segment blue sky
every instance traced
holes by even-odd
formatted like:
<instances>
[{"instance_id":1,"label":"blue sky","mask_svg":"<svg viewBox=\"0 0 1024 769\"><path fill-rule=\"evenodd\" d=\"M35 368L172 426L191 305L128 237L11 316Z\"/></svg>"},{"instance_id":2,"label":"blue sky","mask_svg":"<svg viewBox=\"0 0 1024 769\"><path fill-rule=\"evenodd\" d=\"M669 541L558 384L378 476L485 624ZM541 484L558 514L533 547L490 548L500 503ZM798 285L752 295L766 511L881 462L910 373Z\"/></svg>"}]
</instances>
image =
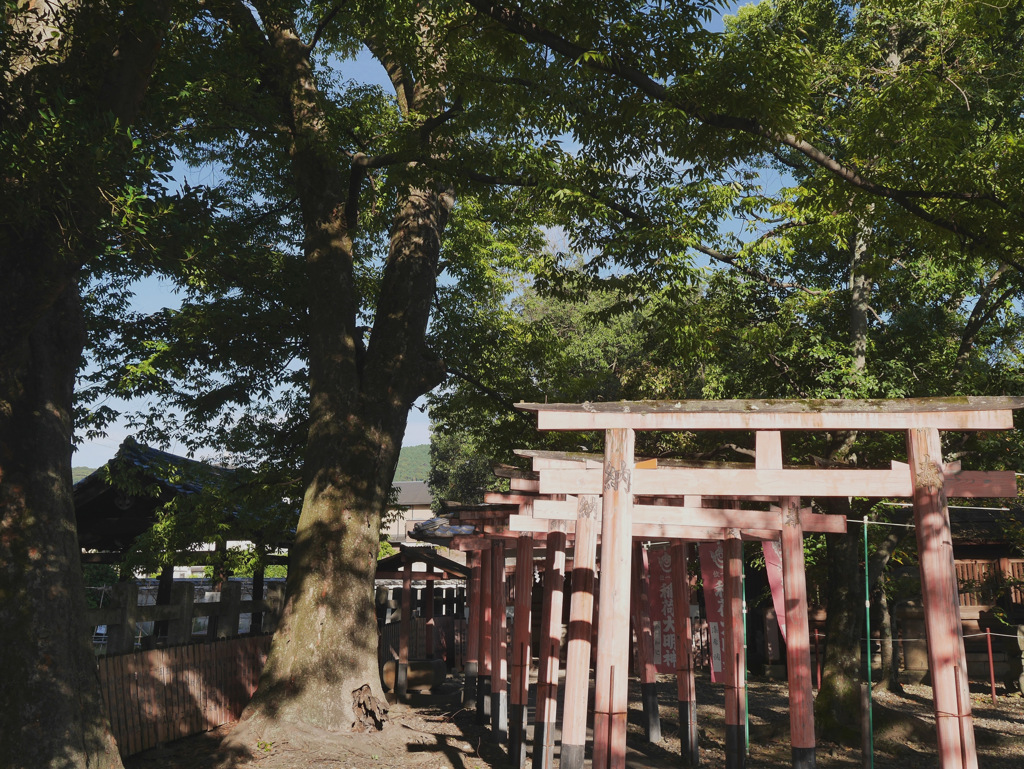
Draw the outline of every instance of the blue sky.
<instances>
[{"instance_id":1,"label":"blue sky","mask_svg":"<svg viewBox=\"0 0 1024 769\"><path fill-rule=\"evenodd\" d=\"M121 442L133 432L120 420L108 429L106 437L85 441L76 451L73 458L73 466L98 467L112 458ZM155 279L148 279L137 284L134 308L139 311L154 311L163 307L176 307L179 303L168 282ZM365 50L356 59L345 64L345 69L351 78L363 82L377 83L386 88L391 87L385 71ZM415 407L410 412L403 445L410 446L428 443L430 439L428 414ZM180 180L188 179L198 184L212 182L211 176L217 172L214 168L182 169L179 175ZM721 17L717 16L707 25L714 30L722 29ZM746 2L730 2L725 13L730 13ZM181 445L170 445L169 450L176 453L186 453ZM131 408L131 404L122 403L110 403L115 407ZM138 408L145 404L141 401L134 405Z\"/></svg>"},{"instance_id":2,"label":"blue sky","mask_svg":"<svg viewBox=\"0 0 1024 769\"><path fill-rule=\"evenodd\" d=\"M122 441L133 433L121 420L107 430L107 437L85 441L75 452L71 463L75 466L99 467L113 457ZM152 312L165 307L174 307L181 304L169 282L153 278L137 283L133 309L142 312ZM383 68L365 51L355 60L344 65L351 78L363 82L377 83L390 90L391 85ZM404 444L409 446L429 443L429 417L415 407L410 411ZM198 184L209 184L215 181L216 168L189 169L183 168L175 175L181 181L188 180ZM174 453L186 454L186 450L179 444L173 444L167 449ZM109 401L108 405L130 409L134 404ZM145 401L136 401L133 408L143 407Z\"/></svg>"}]
</instances>

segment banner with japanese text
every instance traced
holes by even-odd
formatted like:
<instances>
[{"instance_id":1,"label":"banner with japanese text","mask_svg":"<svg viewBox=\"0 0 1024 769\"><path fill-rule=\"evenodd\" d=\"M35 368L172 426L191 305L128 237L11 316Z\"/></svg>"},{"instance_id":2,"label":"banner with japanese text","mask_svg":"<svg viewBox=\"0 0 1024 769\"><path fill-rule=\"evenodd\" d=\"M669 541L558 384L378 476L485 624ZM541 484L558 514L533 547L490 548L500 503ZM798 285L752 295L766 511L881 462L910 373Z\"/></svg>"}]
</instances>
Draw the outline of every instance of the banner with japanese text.
<instances>
[{"instance_id":1,"label":"banner with japanese text","mask_svg":"<svg viewBox=\"0 0 1024 769\"><path fill-rule=\"evenodd\" d=\"M719 542L700 543L699 552L701 571L704 589L705 608L708 627L711 664L711 679L714 683L720 679L723 669L722 664L725 629L724 610L725 597L724 586L724 542Z\"/></svg>"}]
</instances>

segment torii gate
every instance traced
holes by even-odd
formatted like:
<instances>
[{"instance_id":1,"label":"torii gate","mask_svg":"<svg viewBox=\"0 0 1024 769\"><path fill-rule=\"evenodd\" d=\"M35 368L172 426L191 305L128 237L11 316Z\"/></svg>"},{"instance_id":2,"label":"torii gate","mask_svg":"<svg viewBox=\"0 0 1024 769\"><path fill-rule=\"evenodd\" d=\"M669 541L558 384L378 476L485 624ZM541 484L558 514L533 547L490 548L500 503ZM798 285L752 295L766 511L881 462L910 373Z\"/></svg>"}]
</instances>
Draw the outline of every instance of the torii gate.
<instances>
[{"instance_id":1,"label":"torii gate","mask_svg":"<svg viewBox=\"0 0 1024 769\"><path fill-rule=\"evenodd\" d=\"M525 763L525 712L529 650L529 614L533 553L532 537L547 537L548 551L545 586L538 682L534 766L543 769L553 767L555 704L557 691L562 579L564 572L566 534L575 536L574 576L560 767L572 769L582 768L585 743L594 577L599 503L597 497L543 498L537 493L539 474L511 471L512 492L485 494L486 507L466 508L457 515L462 522L474 522L483 539L517 538L516 598L512 660L510 754L520 767ZM663 507L641 515L633 523L632 619L638 635L641 685L648 737L653 743L661 740L650 619L644 600L645 556L638 540L665 536L676 542L672 554L681 583L675 587L679 615L688 617L685 550L680 540L733 540L729 548L727 593L734 604L740 602L741 558L739 539L777 539L783 524L779 507L769 511L728 509L701 510L701 499L690 496L681 500L697 520L685 525L671 522L671 499L656 499ZM741 762L744 751L743 739L745 671L740 610L735 606L725 636L738 658L726 671L728 737L726 742L731 765ZM678 695L683 753L694 766L697 762L696 718L690 629L685 622L677 631L681 653L677 665ZM492 734L500 741L506 734L504 677L495 666L491 671L492 694L477 707L491 706ZM601 467L600 457L555 455L550 452L517 452L532 456L535 469ZM806 529L819 532L845 532L845 521L837 516L811 515ZM806 626L806 600L792 601L788 614L794 627ZM493 546L475 537L460 543L493 558ZM813 740L813 723L797 718L797 732L802 724ZM476 640L470 637L467 658L472 665ZM654 469L656 460L636 462L636 468ZM492 609L501 621L504 596ZM791 578L790 585L794 590L798 580ZM802 690L794 681L792 691Z\"/></svg>"},{"instance_id":2,"label":"torii gate","mask_svg":"<svg viewBox=\"0 0 1024 769\"><path fill-rule=\"evenodd\" d=\"M637 631L641 686L648 738L656 743L660 738L655 687L656 682L649 614L643 608L645 569L638 539L666 538L673 542L674 598L677 616L685 619L677 631L677 684L682 752L692 766L698 763L696 711L691 650L692 635L688 623L688 592L685 541L724 541L728 576L724 584L730 619L725 628L726 657L731 663L722 670L726 691L726 749L728 766L738 766L744 761L745 673L741 604L742 540L778 540L786 524L779 506L766 511L707 507L731 502L729 498L709 500L687 495L681 499L655 498L641 507L633 522L632 597L634 626ZM582 523L594 528L599 521L597 496L563 500L535 499L525 514L509 516L506 526L512 531L543 532L554 523L573 533ZM585 701L588 683L589 635L584 642L586 652L578 669L567 663L564 724L560 767L571 769L582 768L586 719ZM800 664L790 664L790 690L801 704L793 709L793 738L804 753L813 752L813 714L810 704L810 678L799 678ZM802 592L802 534L787 539L786 559L793 574L789 576L787 616L791 626L807 629L806 600ZM601 468L601 457L557 455L552 452L518 452L533 457L534 469ZM846 531L846 521L839 516L809 515L803 527L804 531L834 533ZM798 632L788 646L796 661L802 648L809 667L809 639L801 646ZM542 667L538 690L538 723L542 736L548 734L539 717L545 706L540 693L544 684ZM589 609L570 618L571 626L592 621ZM551 745L545 745L539 766L544 769L551 766ZM635 463L636 469L653 469L659 465L653 461ZM574 587L573 601L584 607L587 593L577 594ZM746 501L777 501L760 495L749 495ZM688 523L679 523L679 512L686 512ZM592 573L594 563L581 564ZM496 500L513 495L489 495ZM594 739L600 751L600 733ZM810 513L792 509L789 514ZM542 740L535 740L536 752Z\"/></svg>"},{"instance_id":3,"label":"torii gate","mask_svg":"<svg viewBox=\"0 0 1024 769\"><path fill-rule=\"evenodd\" d=\"M536 413L540 430L605 431L605 456L602 470L542 470L537 489L541 494L602 495L602 552L597 662L595 672L594 769L623 769L625 765L629 623L630 556L636 496L735 495L738 489L750 489L752 494L779 497L782 506L784 562L789 582L803 582L800 496L896 496L913 498L936 720L939 761L942 769L976 769L977 762L966 675L966 664L949 529L947 497L1014 496L1017 490L1013 473L971 473L943 463L939 430L1012 430L1012 409L1024 407L1024 398L995 397L858 401L689 401L562 404L521 404L517 407ZM889 470L784 469L782 465L781 430L901 430L907 433L908 465L896 464ZM635 430L755 430L757 457L754 470L673 468L653 470L633 469ZM800 630L794 627L790 659L802 683L795 692L791 678L791 719L811 712L809 651L806 616ZM813 727L809 735L793 731L794 766L814 767ZM677 521L684 524L695 508L677 507ZM806 603L800 595L787 595L787 602Z\"/></svg>"}]
</instances>

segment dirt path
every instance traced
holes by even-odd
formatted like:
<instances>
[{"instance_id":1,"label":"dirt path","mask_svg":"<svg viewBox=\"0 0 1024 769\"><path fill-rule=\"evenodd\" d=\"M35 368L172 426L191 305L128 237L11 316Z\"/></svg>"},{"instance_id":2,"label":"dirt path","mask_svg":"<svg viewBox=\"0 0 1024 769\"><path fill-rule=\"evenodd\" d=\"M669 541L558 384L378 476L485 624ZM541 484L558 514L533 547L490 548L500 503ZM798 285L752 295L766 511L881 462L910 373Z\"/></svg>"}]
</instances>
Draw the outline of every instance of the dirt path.
<instances>
[{"instance_id":1,"label":"dirt path","mask_svg":"<svg viewBox=\"0 0 1024 769\"><path fill-rule=\"evenodd\" d=\"M392 725L376 735L327 735L296 730L287 742L257 747L253 761L238 762L218 753L219 740L230 731L230 726L163 746L127 759L127 769L232 769L247 763L254 769L448 769L511 769L504 747L492 743L489 729L476 723L476 712L458 707L452 695L449 702L425 702L419 707L396 705L391 709ZM995 708L981 686L972 695L980 764L985 769L1020 769L1024 764L1024 700L1020 695L1000 696ZM904 697L881 692L874 696L880 715L885 709L915 715L920 721L915 728L893 733L890 745L875 747L875 769L912 769L936 766L929 687L909 686ZM786 683L753 678L749 690L751 747L747 765L750 769L791 767ZM658 684L663 738L657 745L645 741L637 695L631 699L627 765L633 769L675 769L681 765L674 678L666 677ZM706 678L698 678L698 715L702 767L725 766L723 693L720 687L711 685ZM862 767L861 750L825 742L817 750L817 766L822 769ZM882 738L884 717L876 733Z\"/></svg>"}]
</instances>

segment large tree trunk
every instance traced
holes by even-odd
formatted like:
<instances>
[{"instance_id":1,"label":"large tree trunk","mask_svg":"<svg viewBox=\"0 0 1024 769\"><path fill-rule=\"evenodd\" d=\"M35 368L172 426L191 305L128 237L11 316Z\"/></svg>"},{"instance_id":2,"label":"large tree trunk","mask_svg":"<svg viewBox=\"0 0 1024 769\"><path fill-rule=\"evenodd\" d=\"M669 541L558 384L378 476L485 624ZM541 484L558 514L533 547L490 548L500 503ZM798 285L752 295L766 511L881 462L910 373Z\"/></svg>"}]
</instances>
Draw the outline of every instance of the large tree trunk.
<instances>
[{"instance_id":1,"label":"large tree trunk","mask_svg":"<svg viewBox=\"0 0 1024 769\"><path fill-rule=\"evenodd\" d=\"M860 637L863 626L863 591L857 578L860 573L860 539L851 533L844 535L827 535L828 606L825 633L826 642L822 683L815 701L815 721L821 733L837 739L857 741L860 734L860 682L861 648ZM851 512L848 498L837 498L828 500L828 513L849 518Z\"/></svg>"},{"instance_id":2,"label":"large tree trunk","mask_svg":"<svg viewBox=\"0 0 1024 769\"><path fill-rule=\"evenodd\" d=\"M310 316L311 423L306 455L307 488L290 562L286 606L257 692L227 744L232 749L251 750L257 739L272 741L298 723L332 732L382 727L381 708L386 709L378 671L376 621L373 589L381 518L388 500L409 409L416 397L438 381L439 365L428 356L423 343L440 246L440 237L450 204L444 195L412 189L393 229L391 253L384 284L382 308L394 311L379 313L364 362L360 365L352 338L339 327L339 312L319 264L310 261L314 290Z\"/></svg>"},{"instance_id":3,"label":"large tree trunk","mask_svg":"<svg viewBox=\"0 0 1024 769\"><path fill-rule=\"evenodd\" d=\"M414 400L441 380L441 366L426 349L425 334L435 290L442 235L452 205L450 195L410 185L403 194L393 226L372 332L364 350L363 331L356 325L361 306L355 275L352 234L357 221L356 198L364 169L339 167L320 106L308 50L288 20L261 28L235 7L232 23L260 53L279 95L283 121L290 133L291 169L303 214L307 278L310 422L305 459L306 492L290 559L286 605L256 693L224 747L250 753L258 740L271 741L310 728L332 732L381 728L387 713L377 665L377 638L373 588L381 518L386 506L410 407Z\"/></svg>"},{"instance_id":4,"label":"large tree trunk","mask_svg":"<svg viewBox=\"0 0 1024 769\"><path fill-rule=\"evenodd\" d=\"M826 648L821 686L815 704L815 719L820 732L839 739L852 741L859 738L861 631L863 627L863 589L859 580L861 545L859 533L852 527L845 535L830 535L826 538L828 565L828 597L826 627ZM850 262L850 303L848 315L849 342L853 359L853 387L859 389L857 379L867 368L868 317L872 282L863 273L861 266L867 255L870 232L859 219L849 242ZM857 436L856 431L838 434L829 458L835 461L845 461L852 456ZM851 504L848 498L829 498L826 503L831 513L851 518Z\"/></svg>"},{"instance_id":5,"label":"large tree trunk","mask_svg":"<svg viewBox=\"0 0 1024 769\"><path fill-rule=\"evenodd\" d=\"M93 652L85 626L85 600L71 488L72 392L84 342L77 275L81 266L101 252L99 229L122 182L131 141L111 130L111 116L127 127L137 115L171 14L167 0L154 0L123 5L40 2L8 4L4 12L11 28L12 68L0 75L7 98L0 122L4 183L0 190L0 205L8 216L0 220L0 454L0 664L4 690L0 703L0 767L118 767L122 765L103 708ZM70 125L67 134L40 130L39 111L45 108ZM43 154L19 154L35 141L46 145ZM53 165L40 170L40 156Z\"/></svg>"},{"instance_id":6,"label":"large tree trunk","mask_svg":"<svg viewBox=\"0 0 1024 769\"><path fill-rule=\"evenodd\" d=\"M46 767L120 767L121 763L101 699L94 655L85 626L85 598L71 489L72 390L84 340L75 285L70 285L19 345L0 360L0 640L0 667L3 671L4 693L0 703L0 766L36 769Z\"/></svg>"}]
</instances>

